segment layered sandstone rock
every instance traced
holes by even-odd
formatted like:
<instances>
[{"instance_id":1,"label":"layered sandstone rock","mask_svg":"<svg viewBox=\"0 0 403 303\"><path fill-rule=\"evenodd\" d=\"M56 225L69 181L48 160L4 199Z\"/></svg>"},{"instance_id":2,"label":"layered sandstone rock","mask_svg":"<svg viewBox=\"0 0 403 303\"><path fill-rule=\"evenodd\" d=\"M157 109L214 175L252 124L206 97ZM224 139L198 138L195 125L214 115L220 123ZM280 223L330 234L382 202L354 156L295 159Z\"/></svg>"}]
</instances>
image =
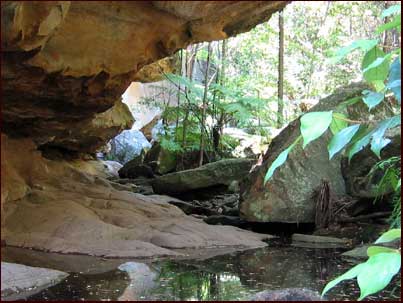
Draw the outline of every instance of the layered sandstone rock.
<instances>
[{"instance_id":1,"label":"layered sandstone rock","mask_svg":"<svg viewBox=\"0 0 403 303\"><path fill-rule=\"evenodd\" d=\"M210 1L182 1L166 2L162 1L134 2L117 1L101 2L76 1L36 2L18 2L6 1L1 3L2 19L2 56L3 118L3 128L9 136L32 137L37 144L55 146L74 151L92 152L124 128L130 128L132 121L127 109L118 103L122 94L133 80L149 81L155 78L157 65L146 70L140 68L167 56L192 43L221 39L249 30L254 26L269 19L272 14L285 6L287 1L266 2L262 1L243 2L239 1L222 2ZM111 111L122 113L120 119L111 119Z\"/></svg>"},{"instance_id":2,"label":"layered sandstone rock","mask_svg":"<svg viewBox=\"0 0 403 303\"><path fill-rule=\"evenodd\" d=\"M2 135L1 170L2 184L2 236L7 245L33 248L52 252L73 253L110 257L146 257L179 255L173 249L215 247L237 247L241 248L260 247L266 244L260 240L268 237L227 226L210 226L198 219L186 215L178 208L157 197L149 197L127 191L118 190L106 179L100 176L99 170L88 161L56 161L44 159L30 139L14 140Z\"/></svg>"}]
</instances>

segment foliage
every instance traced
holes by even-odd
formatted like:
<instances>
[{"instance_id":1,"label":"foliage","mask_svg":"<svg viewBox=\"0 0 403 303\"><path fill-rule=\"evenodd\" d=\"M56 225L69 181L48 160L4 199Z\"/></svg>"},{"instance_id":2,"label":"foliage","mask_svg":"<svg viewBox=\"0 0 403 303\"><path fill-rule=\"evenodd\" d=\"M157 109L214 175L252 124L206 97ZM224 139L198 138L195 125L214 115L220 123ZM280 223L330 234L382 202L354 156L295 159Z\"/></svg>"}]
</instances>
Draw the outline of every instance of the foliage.
<instances>
[{"instance_id":1,"label":"foliage","mask_svg":"<svg viewBox=\"0 0 403 303\"><path fill-rule=\"evenodd\" d=\"M380 152L386 145L390 143L390 139L384 138L386 130L400 125L401 121L400 113L380 122L375 126L368 129L365 121L339 130L333 137L328 147L330 159L347 145L348 156L350 160L358 152L370 143L371 149L380 159ZM377 46L370 48L364 57L362 65L363 69L367 68L367 72L371 72L371 74L367 74L366 79L377 91L364 91L363 96L364 103L366 103L370 110L384 100L386 94L393 93L400 105L400 74L396 73L400 70L400 60L397 56L391 65L385 59L387 69L385 73L385 68L380 69L377 67L368 68L378 57L374 55L366 56L370 53L373 53ZM302 136L304 140L303 149L312 141L316 139L326 132L330 125L338 123L334 121L340 120L350 122L354 122L339 113L335 113L331 112L312 112L304 115L300 118L301 124L300 128ZM368 101L368 95L378 93L382 91L382 97L380 101ZM271 176L277 166L274 161L267 174ZM358 132L357 125L367 130L363 133ZM387 80L388 85L382 87L381 83ZM351 51L357 48L346 47ZM347 52L343 51L343 55L347 55ZM392 86L392 82L399 83ZM360 45L369 45L362 42ZM267 182L270 177L266 177Z\"/></svg>"},{"instance_id":2,"label":"foliage","mask_svg":"<svg viewBox=\"0 0 403 303\"><path fill-rule=\"evenodd\" d=\"M393 194L390 201L394 207L390 221L392 227L400 227L401 215L401 157L399 156L397 157L393 157L380 161L374 165L370 172L368 173L368 177L375 177L379 172L382 174L382 178L379 181L376 187L376 194L377 196L376 201L383 197L383 196L392 192Z\"/></svg>"},{"instance_id":3,"label":"foliage","mask_svg":"<svg viewBox=\"0 0 403 303\"><path fill-rule=\"evenodd\" d=\"M334 119L350 122L358 122L347 119L339 114L330 112L313 112L303 115L300 119L300 128L304 149L311 142L323 135L333 122L333 137L328 146L330 159L347 146L349 160L366 146L370 144L372 152L380 159L380 151L392 141L384 137L386 130L395 127L401 123L400 113L382 121L368 129L365 121L350 126L346 125L336 133ZM363 92L363 101L370 110L383 102L387 94L393 94L400 106L401 99L400 56L395 58L390 65L390 61L394 55L400 52L400 48L386 55L377 45L379 40L359 40L340 50L337 54L339 60L346 56L351 51L362 48L365 52L361 66L364 78L371 85L374 90L367 90ZM361 292L359 301L367 296L381 290L388 285L394 275L400 270L401 262L400 251L375 248L371 248L368 253L369 259L364 263L358 264L344 274L327 284L322 295L343 280L356 278ZM266 185L276 169L285 162L290 151L295 145L297 141L281 153L268 169L264 181ZM390 170L391 173L385 175L378 188L384 189L385 185L392 186L394 190L399 191L400 198L400 172L397 180L396 173ZM393 28L400 31L400 9L390 8L382 14L386 16L396 12L396 17L386 26L379 27L378 32ZM384 234L376 243L381 243L389 241L400 236L400 229L395 229ZM358 101L347 100L347 104L353 104ZM364 131L360 133L359 128L363 126ZM395 207L395 212L401 211ZM400 4L395 6L400 8Z\"/></svg>"},{"instance_id":4,"label":"foliage","mask_svg":"<svg viewBox=\"0 0 403 303\"><path fill-rule=\"evenodd\" d=\"M387 286L393 277L395 275L399 272L401 265L401 259L400 250L391 249L386 247L370 246L367 251L367 254L369 258L365 263L358 264L342 275L331 281L327 284L322 293L322 296L328 292L332 288L342 281L348 279L352 279L357 277L357 281L360 288L361 293L358 300L361 300L367 296L377 292L381 290ZM392 229L382 235L374 244L389 242L401 237L401 229Z\"/></svg>"}]
</instances>

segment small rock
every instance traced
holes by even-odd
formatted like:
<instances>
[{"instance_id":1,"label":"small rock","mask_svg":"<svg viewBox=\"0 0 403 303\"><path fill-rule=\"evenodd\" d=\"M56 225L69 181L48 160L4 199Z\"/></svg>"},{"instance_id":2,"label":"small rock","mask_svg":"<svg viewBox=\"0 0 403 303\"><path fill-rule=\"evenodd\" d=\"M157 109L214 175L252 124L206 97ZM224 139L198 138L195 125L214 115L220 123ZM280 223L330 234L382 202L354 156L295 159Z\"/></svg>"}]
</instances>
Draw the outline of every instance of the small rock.
<instances>
[{"instance_id":1,"label":"small rock","mask_svg":"<svg viewBox=\"0 0 403 303\"><path fill-rule=\"evenodd\" d=\"M350 246L350 240L346 239L342 239L331 237L320 236L300 234L292 234L292 246L298 247L313 248L341 248Z\"/></svg>"},{"instance_id":2,"label":"small rock","mask_svg":"<svg viewBox=\"0 0 403 303\"><path fill-rule=\"evenodd\" d=\"M1 262L1 300L19 300L35 294L43 290L60 282L68 276L67 273L60 271L51 269L27 266L19 264L5 262Z\"/></svg>"}]
</instances>

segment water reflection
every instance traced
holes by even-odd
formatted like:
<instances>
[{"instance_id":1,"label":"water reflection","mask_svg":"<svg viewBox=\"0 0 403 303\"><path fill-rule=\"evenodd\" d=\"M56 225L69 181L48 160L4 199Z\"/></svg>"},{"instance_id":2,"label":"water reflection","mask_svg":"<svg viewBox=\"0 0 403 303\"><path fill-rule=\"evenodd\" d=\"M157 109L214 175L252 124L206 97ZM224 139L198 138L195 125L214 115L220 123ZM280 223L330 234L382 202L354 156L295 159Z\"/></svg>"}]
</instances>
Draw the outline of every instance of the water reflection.
<instances>
[{"instance_id":1,"label":"water reflection","mask_svg":"<svg viewBox=\"0 0 403 303\"><path fill-rule=\"evenodd\" d=\"M204 260L176 260L155 262L147 266L137 265L131 267L136 272L128 270L121 266L125 271L117 269L102 273L93 274L81 273L74 273L62 282L27 299L33 300L170 300L197 300L201 301L224 300L238 300L247 299L255 293L264 290L275 290L287 288L306 288L320 292L326 283L352 266L340 257L341 249L310 249L285 246L283 247L270 247L218 256ZM356 300L359 296L359 290L355 281L351 280L338 286L328 294L327 300ZM387 289L374 296L369 296L367 300L400 300L400 276L395 278ZM43 259L42 267L46 267L46 259ZM122 260L120 264L128 262Z\"/></svg>"}]
</instances>

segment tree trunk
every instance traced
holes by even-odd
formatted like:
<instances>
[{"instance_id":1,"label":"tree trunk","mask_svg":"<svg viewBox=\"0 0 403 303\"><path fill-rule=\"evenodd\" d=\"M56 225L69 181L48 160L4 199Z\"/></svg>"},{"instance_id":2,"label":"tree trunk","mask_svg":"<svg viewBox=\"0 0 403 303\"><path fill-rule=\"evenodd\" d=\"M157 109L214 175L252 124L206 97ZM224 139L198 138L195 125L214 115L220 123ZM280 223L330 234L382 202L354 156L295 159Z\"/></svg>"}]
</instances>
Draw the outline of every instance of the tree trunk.
<instances>
[{"instance_id":1,"label":"tree trunk","mask_svg":"<svg viewBox=\"0 0 403 303\"><path fill-rule=\"evenodd\" d=\"M177 95L177 110L176 114L175 133L175 139L178 143L178 128L179 124L180 106L180 97L181 91L180 93L181 87L180 83L178 84ZM181 48L180 53L180 69L179 74L182 75L183 75L184 66L183 65L183 51Z\"/></svg>"},{"instance_id":2,"label":"tree trunk","mask_svg":"<svg viewBox=\"0 0 403 303\"><path fill-rule=\"evenodd\" d=\"M201 128L200 147L199 166L202 166L203 162L204 144L205 144L204 139L204 132L206 116L207 99L207 95L209 80L209 76L210 58L211 46L211 42L209 42L208 45L208 53L204 80L205 80L203 100L202 107L202 115Z\"/></svg>"},{"instance_id":3,"label":"tree trunk","mask_svg":"<svg viewBox=\"0 0 403 303\"><path fill-rule=\"evenodd\" d=\"M279 13L279 51L278 74L278 103L277 124L277 128L281 128L284 122L283 107L284 109L283 99L284 93L283 89L284 85L284 26L283 11L282 9Z\"/></svg>"},{"instance_id":4,"label":"tree trunk","mask_svg":"<svg viewBox=\"0 0 403 303\"><path fill-rule=\"evenodd\" d=\"M186 52L186 57L185 68L186 66L185 75L190 79L188 80L192 81L193 75L194 64L198 50L199 46L197 43L194 48L192 47L190 52L190 56L188 56L188 52ZM185 111L185 115L183 123L182 145L182 151L183 149L182 158L182 166L185 166L183 165L184 159L184 153L186 145L186 141L187 123L189 116L190 109L189 98L190 91L189 91L188 87L185 87L185 91L186 99L188 100L187 105Z\"/></svg>"}]
</instances>

